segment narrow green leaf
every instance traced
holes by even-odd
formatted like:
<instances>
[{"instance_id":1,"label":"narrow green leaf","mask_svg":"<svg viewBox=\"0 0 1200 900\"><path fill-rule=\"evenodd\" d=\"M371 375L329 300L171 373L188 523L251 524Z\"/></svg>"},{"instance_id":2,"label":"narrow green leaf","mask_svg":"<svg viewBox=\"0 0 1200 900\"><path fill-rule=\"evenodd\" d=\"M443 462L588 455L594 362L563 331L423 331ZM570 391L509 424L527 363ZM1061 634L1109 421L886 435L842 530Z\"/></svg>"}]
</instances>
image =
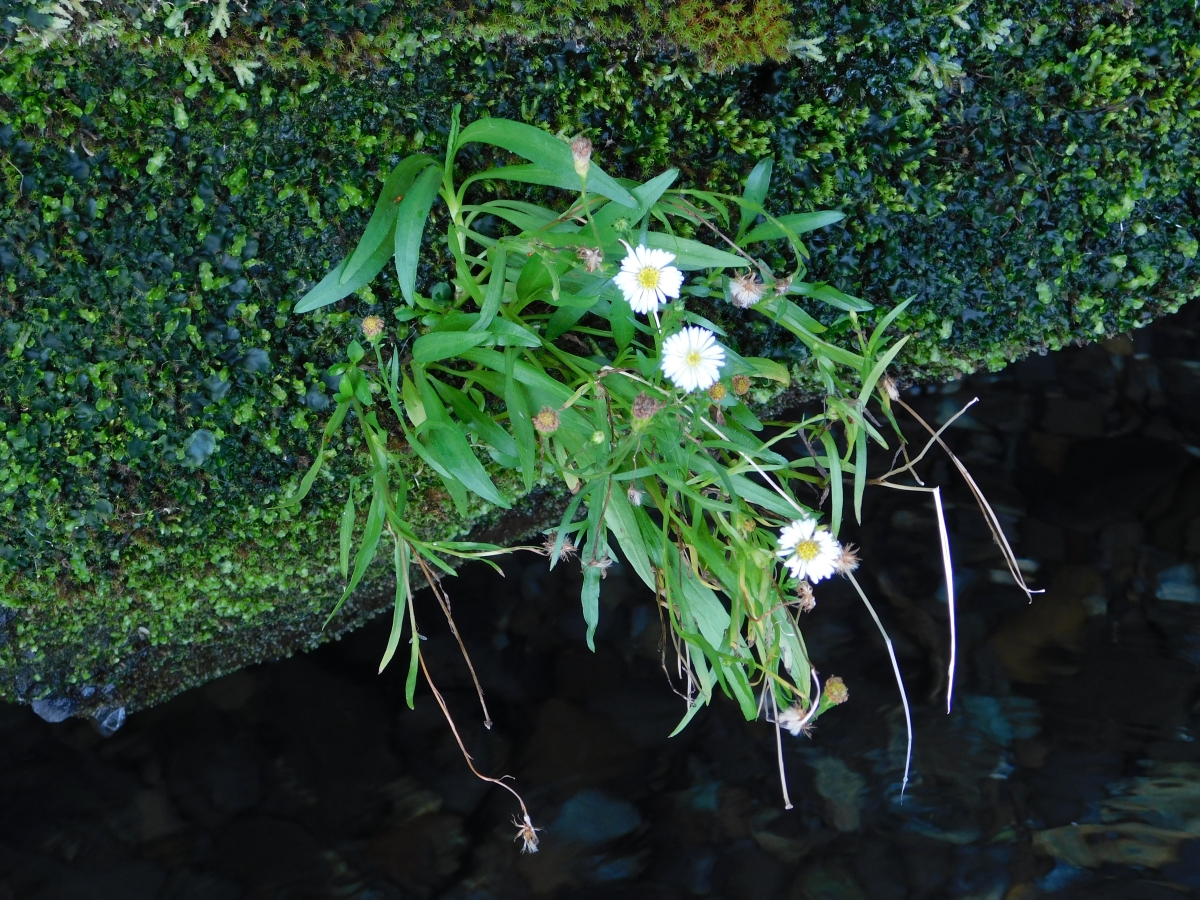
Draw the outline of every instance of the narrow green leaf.
<instances>
[{"instance_id":1,"label":"narrow green leaf","mask_svg":"<svg viewBox=\"0 0 1200 900\"><path fill-rule=\"evenodd\" d=\"M818 212L794 214L776 217L779 222L797 234L804 233L833 224L845 218L845 214L837 211L822 211ZM738 242L744 246L756 242L780 239L787 236L784 230L772 222L766 222L754 228Z\"/></svg>"},{"instance_id":2,"label":"narrow green leaf","mask_svg":"<svg viewBox=\"0 0 1200 900\"><path fill-rule=\"evenodd\" d=\"M489 261L492 269L485 298L478 319L470 326L469 331L474 332L486 331L488 326L499 311L503 297L506 275L507 252L502 244L497 244L488 251Z\"/></svg>"},{"instance_id":3,"label":"narrow green leaf","mask_svg":"<svg viewBox=\"0 0 1200 900\"><path fill-rule=\"evenodd\" d=\"M626 492L618 485L614 485L605 514L605 522L617 539L618 543L628 562L643 581L652 590L656 589L655 577L650 562L649 553L645 545L633 506L629 502Z\"/></svg>"},{"instance_id":4,"label":"narrow green leaf","mask_svg":"<svg viewBox=\"0 0 1200 900\"><path fill-rule=\"evenodd\" d=\"M637 203L636 208L632 210L618 205L607 205L593 214L593 222L602 233L607 232L618 219L625 218L631 221L637 221L644 217L678 177L679 169L670 168L654 178L637 187L631 188L631 192Z\"/></svg>"},{"instance_id":5,"label":"narrow green leaf","mask_svg":"<svg viewBox=\"0 0 1200 900\"><path fill-rule=\"evenodd\" d=\"M488 327L488 332L495 337L498 346L507 347L540 347L542 342L538 335L528 329L506 319L497 317L492 320Z\"/></svg>"},{"instance_id":6,"label":"narrow green leaf","mask_svg":"<svg viewBox=\"0 0 1200 900\"><path fill-rule=\"evenodd\" d=\"M764 203L767 195L773 168L774 159L768 156L757 163L747 178L742 196L743 200L761 207ZM753 223L757 214L743 206L736 240L741 241L743 236Z\"/></svg>"},{"instance_id":7,"label":"narrow green leaf","mask_svg":"<svg viewBox=\"0 0 1200 900\"><path fill-rule=\"evenodd\" d=\"M599 596L602 571L599 567L593 566L585 567L581 595L581 601L583 617L587 627L586 634L586 642L590 650L595 651L594 636L599 621Z\"/></svg>"},{"instance_id":8,"label":"narrow green leaf","mask_svg":"<svg viewBox=\"0 0 1200 900\"><path fill-rule=\"evenodd\" d=\"M575 173L573 155L568 145L540 128L506 119L484 118L471 123L459 135L455 150L473 141L495 145L518 155L568 181L573 176L574 185L565 184L560 186L579 188L579 176ZM604 172L592 161L587 180L589 190L609 198L626 207L635 208L637 204L629 192Z\"/></svg>"},{"instance_id":9,"label":"narrow green leaf","mask_svg":"<svg viewBox=\"0 0 1200 900\"><path fill-rule=\"evenodd\" d=\"M380 491L376 490L367 517L361 543L355 557L354 569L348 584L325 623L327 625L361 581L368 567L374 558L384 522L384 501Z\"/></svg>"},{"instance_id":10,"label":"narrow green leaf","mask_svg":"<svg viewBox=\"0 0 1200 900\"><path fill-rule=\"evenodd\" d=\"M836 308L851 312L866 312L874 309L873 305L861 299L847 294L825 283L814 283L796 282L791 285L789 293L811 297Z\"/></svg>"},{"instance_id":11,"label":"narrow green leaf","mask_svg":"<svg viewBox=\"0 0 1200 900\"><path fill-rule=\"evenodd\" d=\"M459 332L434 332L419 337L412 346L413 361L424 364L445 359L460 357L463 352L493 339L488 333L477 331L463 331Z\"/></svg>"},{"instance_id":12,"label":"narrow green leaf","mask_svg":"<svg viewBox=\"0 0 1200 900\"><path fill-rule=\"evenodd\" d=\"M339 535L340 557L340 572L343 579L348 578L348 569L351 544L355 519L355 507L353 494L355 485L351 482L348 497L341 516Z\"/></svg>"},{"instance_id":13,"label":"narrow green leaf","mask_svg":"<svg viewBox=\"0 0 1200 900\"><path fill-rule=\"evenodd\" d=\"M912 303L915 297L910 297L895 307L883 317L874 329L868 342L867 355L873 357L887 327Z\"/></svg>"},{"instance_id":14,"label":"narrow green leaf","mask_svg":"<svg viewBox=\"0 0 1200 900\"><path fill-rule=\"evenodd\" d=\"M478 408L470 398L461 391L437 379L429 378L431 382L442 397L449 403L457 416L483 441L501 453L511 457L517 456L518 448L512 437L489 416Z\"/></svg>"},{"instance_id":15,"label":"narrow green leaf","mask_svg":"<svg viewBox=\"0 0 1200 900\"><path fill-rule=\"evenodd\" d=\"M395 225L399 199L407 190L420 170L434 161L432 157L424 155L416 155L405 158L393 168L381 190L371 218L354 252L350 257L340 278L341 284L347 282L374 256L381 246L394 252L393 242L388 239Z\"/></svg>"},{"instance_id":16,"label":"narrow green leaf","mask_svg":"<svg viewBox=\"0 0 1200 900\"><path fill-rule=\"evenodd\" d=\"M309 312L341 300L367 285L382 270L393 253L392 242L386 238L354 275L343 283L342 276L349 261L345 259L299 300L294 308L295 313Z\"/></svg>"},{"instance_id":17,"label":"narrow green leaf","mask_svg":"<svg viewBox=\"0 0 1200 900\"><path fill-rule=\"evenodd\" d=\"M392 626L389 637L378 671L382 673L393 657L402 635L406 606L409 601L407 586L408 555L406 542L397 537L395 541L393 556L396 584L396 591Z\"/></svg>"},{"instance_id":18,"label":"narrow green leaf","mask_svg":"<svg viewBox=\"0 0 1200 900\"><path fill-rule=\"evenodd\" d=\"M423 403L413 382L406 373L402 382L402 391L404 410L413 426L419 428L427 418Z\"/></svg>"},{"instance_id":19,"label":"narrow green leaf","mask_svg":"<svg viewBox=\"0 0 1200 900\"><path fill-rule=\"evenodd\" d=\"M425 445L431 454L442 462L443 466L468 489L494 505L507 509L511 505L496 487L458 428L452 424L427 424L423 437Z\"/></svg>"},{"instance_id":20,"label":"narrow green leaf","mask_svg":"<svg viewBox=\"0 0 1200 900\"><path fill-rule=\"evenodd\" d=\"M516 350L508 350L505 355L506 367L504 389L504 398L514 439L516 443L525 492L531 491L536 474L536 438L524 389L514 378L513 368L516 360Z\"/></svg>"},{"instance_id":21,"label":"narrow green leaf","mask_svg":"<svg viewBox=\"0 0 1200 900\"><path fill-rule=\"evenodd\" d=\"M615 296L610 303L608 318L612 329L613 337L619 350L624 350L632 341L636 332L634 314L627 300L622 296Z\"/></svg>"},{"instance_id":22,"label":"narrow green leaf","mask_svg":"<svg viewBox=\"0 0 1200 900\"><path fill-rule=\"evenodd\" d=\"M842 516L843 500L842 469L840 456L833 435L827 431L821 435L821 441L826 452L826 459L825 463L830 479L829 485L831 500L831 531L835 537L839 533Z\"/></svg>"},{"instance_id":23,"label":"narrow green leaf","mask_svg":"<svg viewBox=\"0 0 1200 900\"><path fill-rule=\"evenodd\" d=\"M862 522L862 501L866 483L867 466L868 434L866 429L860 427L857 432L855 442L856 450L853 489L854 487L854 507L856 520L860 525Z\"/></svg>"},{"instance_id":24,"label":"narrow green leaf","mask_svg":"<svg viewBox=\"0 0 1200 900\"><path fill-rule=\"evenodd\" d=\"M911 335L904 335L901 339L891 346L883 356L878 359L863 382L859 400L861 404L866 404L879 379L906 343Z\"/></svg>"},{"instance_id":25,"label":"narrow green leaf","mask_svg":"<svg viewBox=\"0 0 1200 900\"><path fill-rule=\"evenodd\" d=\"M414 304L415 283L420 246L426 221L438 190L442 174L441 168L436 165L428 165L416 179L399 205L394 236L394 250L398 281L404 299L410 305Z\"/></svg>"},{"instance_id":26,"label":"narrow green leaf","mask_svg":"<svg viewBox=\"0 0 1200 900\"><path fill-rule=\"evenodd\" d=\"M646 232L645 245L650 248L665 250L675 255L674 266L684 271L707 269L720 269L728 267L745 267L750 265L749 261L743 257L710 246L693 240L659 232Z\"/></svg>"},{"instance_id":27,"label":"narrow green leaf","mask_svg":"<svg viewBox=\"0 0 1200 900\"><path fill-rule=\"evenodd\" d=\"M339 402L324 430L313 462L308 471L303 478L295 495L281 502L281 506L285 507L299 504L308 494L324 462L324 450L329 439L341 426L350 408L350 402Z\"/></svg>"}]
</instances>

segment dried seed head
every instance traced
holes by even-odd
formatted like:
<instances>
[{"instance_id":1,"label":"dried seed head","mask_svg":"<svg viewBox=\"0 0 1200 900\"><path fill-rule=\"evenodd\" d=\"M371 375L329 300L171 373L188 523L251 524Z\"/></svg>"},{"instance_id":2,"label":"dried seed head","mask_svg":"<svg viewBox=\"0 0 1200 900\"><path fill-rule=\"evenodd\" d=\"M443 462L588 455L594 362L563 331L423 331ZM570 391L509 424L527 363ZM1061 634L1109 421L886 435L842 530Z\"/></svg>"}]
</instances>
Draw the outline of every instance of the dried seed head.
<instances>
[{"instance_id":1,"label":"dried seed head","mask_svg":"<svg viewBox=\"0 0 1200 900\"><path fill-rule=\"evenodd\" d=\"M364 318L361 323L361 331L365 338L372 342L376 341L382 333L384 328L384 321L380 316L370 315Z\"/></svg>"},{"instance_id":2,"label":"dried seed head","mask_svg":"<svg viewBox=\"0 0 1200 900\"><path fill-rule=\"evenodd\" d=\"M857 548L850 544L843 544L838 558L835 563L835 567L840 574L846 575L856 570L859 566L860 560L857 554Z\"/></svg>"},{"instance_id":3,"label":"dried seed head","mask_svg":"<svg viewBox=\"0 0 1200 900\"><path fill-rule=\"evenodd\" d=\"M753 306L762 298L765 287L751 270L730 282L730 291L733 304L739 308L748 308Z\"/></svg>"},{"instance_id":4,"label":"dried seed head","mask_svg":"<svg viewBox=\"0 0 1200 900\"><path fill-rule=\"evenodd\" d=\"M792 277L786 277L776 281L773 287L774 292L776 296L784 296L789 292L792 281Z\"/></svg>"},{"instance_id":5,"label":"dried seed head","mask_svg":"<svg viewBox=\"0 0 1200 900\"><path fill-rule=\"evenodd\" d=\"M591 274L596 272L600 268L603 263L603 254L601 248L579 247L576 252L578 256L584 264L587 273Z\"/></svg>"},{"instance_id":6,"label":"dried seed head","mask_svg":"<svg viewBox=\"0 0 1200 900\"><path fill-rule=\"evenodd\" d=\"M732 376L731 380L734 393L739 396L743 396L747 394L751 387L751 382L749 376L742 374Z\"/></svg>"},{"instance_id":7,"label":"dried seed head","mask_svg":"<svg viewBox=\"0 0 1200 900\"><path fill-rule=\"evenodd\" d=\"M709 388L708 393L710 398L714 403L718 403L726 397L728 391L722 382L716 382Z\"/></svg>"},{"instance_id":8,"label":"dried seed head","mask_svg":"<svg viewBox=\"0 0 1200 900\"><path fill-rule=\"evenodd\" d=\"M812 612L816 605L816 601L811 584L807 581L801 580L797 588L797 595L800 611L804 613Z\"/></svg>"},{"instance_id":9,"label":"dried seed head","mask_svg":"<svg viewBox=\"0 0 1200 900\"><path fill-rule=\"evenodd\" d=\"M559 429L560 421L558 414L552 407L545 406L538 413L534 415L532 420L535 428L540 434L553 434Z\"/></svg>"},{"instance_id":10,"label":"dried seed head","mask_svg":"<svg viewBox=\"0 0 1200 900\"><path fill-rule=\"evenodd\" d=\"M632 415L635 420L647 420L651 418L660 410L664 407L663 403L651 397L644 392L637 395L632 406Z\"/></svg>"},{"instance_id":11,"label":"dried seed head","mask_svg":"<svg viewBox=\"0 0 1200 900\"><path fill-rule=\"evenodd\" d=\"M828 679L825 684L823 693L825 698L834 705L839 705L845 703L849 698L849 694L848 689L842 678L835 676Z\"/></svg>"},{"instance_id":12,"label":"dried seed head","mask_svg":"<svg viewBox=\"0 0 1200 900\"><path fill-rule=\"evenodd\" d=\"M571 150L573 155L575 171L582 178L586 176L590 167L590 161L593 149L591 140L583 135L578 135L571 143Z\"/></svg>"},{"instance_id":13,"label":"dried seed head","mask_svg":"<svg viewBox=\"0 0 1200 900\"><path fill-rule=\"evenodd\" d=\"M518 830L515 840L522 841L521 853L537 853L539 841L536 833L541 829L534 827L527 813L522 819L514 818L513 824Z\"/></svg>"},{"instance_id":14,"label":"dried seed head","mask_svg":"<svg viewBox=\"0 0 1200 900\"><path fill-rule=\"evenodd\" d=\"M795 736L809 733L808 726L809 717L805 711L798 706L791 706L777 714L777 723L779 727Z\"/></svg>"},{"instance_id":15,"label":"dried seed head","mask_svg":"<svg viewBox=\"0 0 1200 900\"><path fill-rule=\"evenodd\" d=\"M899 400L899 392L895 383L889 376L884 376L881 380L881 384L885 390L888 396L892 400Z\"/></svg>"},{"instance_id":16,"label":"dried seed head","mask_svg":"<svg viewBox=\"0 0 1200 900\"><path fill-rule=\"evenodd\" d=\"M646 493L633 486L630 486L627 492L628 499L631 505L635 506L641 506Z\"/></svg>"},{"instance_id":17,"label":"dried seed head","mask_svg":"<svg viewBox=\"0 0 1200 900\"><path fill-rule=\"evenodd\" d=\"M561 560L568 560L574 557L577 553L577 549L570 538L565 538L560 553ZM553 556L554 549L556 541L553 537L549 537L543 544L547 556Z\"/></svg>"}]
</instances>

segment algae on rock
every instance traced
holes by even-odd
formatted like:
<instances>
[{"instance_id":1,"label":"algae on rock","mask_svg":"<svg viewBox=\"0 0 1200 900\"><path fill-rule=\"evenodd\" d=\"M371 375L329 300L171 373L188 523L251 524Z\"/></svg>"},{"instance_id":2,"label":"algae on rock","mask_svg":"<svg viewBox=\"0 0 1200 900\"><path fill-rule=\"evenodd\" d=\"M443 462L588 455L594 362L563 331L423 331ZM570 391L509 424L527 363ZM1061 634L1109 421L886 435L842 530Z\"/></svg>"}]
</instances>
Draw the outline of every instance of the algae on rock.
<instances>
[{"instance_id":1,"label":"algae on rock","mask_svg":"<svg viewBox=\"0 0 1200 900\"><path fill-rule=\"evenodd\" d=\"M330 390L323 373L365 314L389 314L395 299L388 277L319 316L291 317L294 301L345 252L367 217L379 181L399 156L443 140L450 108L532 121L564 135L588 133L606 170L631 177L674 164L692 184L730 188L763 156L774 155L781 213L834 207L848 214L844 223L812 237L810 275L884 305L917 298L897 326L912 335L900 363L909 377L939 378L1140 325L1196 296L1199 30L1189 3L1103 4L979 3L953 15L918 4L794 4L792 59L714 73L711 59L671 51L667 30L643 45L584 43L586 15L553 41L550 25L478 20L434 34L416 7L310 3L303 17L286 4L266 0L231 13L224 38L199 20L180 38L166 15L117 21L104 40L17 43L15 26L0 64L0 222L0 352L0 697L55 700L75 711L144 706L243 664L310 646L387 604L382 574L322 633L319 626L340 591L335 564L338 490L316 489L299 511L278 508L313 452ZM424 494L428 526L449 537L481 523L512 539L544 522L534 511L498 525L491 510L454 522L434 489ZM804 352L766 322L730 329L737 345L804 367ZM425 276L436 282L442 253L428 247ZM335 458L328 478L343 479L350 463Z\"/></svg>"}]
</instances>

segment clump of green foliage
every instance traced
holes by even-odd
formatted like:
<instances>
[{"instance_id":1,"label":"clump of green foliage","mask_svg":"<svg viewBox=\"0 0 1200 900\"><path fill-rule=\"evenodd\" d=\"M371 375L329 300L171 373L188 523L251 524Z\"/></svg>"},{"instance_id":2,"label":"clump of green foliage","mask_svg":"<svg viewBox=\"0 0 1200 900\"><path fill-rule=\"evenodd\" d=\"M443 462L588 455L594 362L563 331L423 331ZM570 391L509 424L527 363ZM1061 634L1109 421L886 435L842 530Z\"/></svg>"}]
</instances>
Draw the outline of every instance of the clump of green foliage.
<instances>
[{"instance_id":1,"label":"clump of green foliage","mask_svg":"<svg viewBox=\"0 0 1200 900\"><path fill-rule=\"evenodd\" d=\"M275 508L313 459L333 390L323 379L364 317L390 307L398 294L386 271L339 310L293 319L293 303L345 252L371 215L371 199L400 157L444 142L455 101L471 120L490 114L594 138L612 175L640 181L673 166L688 183L735 194L756 160L774 156L773 209L783 215L836 207L846 218L807 237L812 276L883 303L914 297L894 326L911 336L895 362L906 378L941 378L1140 325L1196 296L1198 141L1198 22L1187 4L976 3L969 5L793 2L791 61L716 74L690 55L616 50L594 41L461 42L414 16L384 33L385 7L369 4L248 4L246 24L207 36L210 7L196 6L190 35L165 34L166 13L92 43L17 44L14 24L0 59L0 688L6 697L69 696L107 684L133 709L244 664L312 644L342 583L336 566L314 562L338 528L342 506L318 491L301 511ZM721 304L696 297L693 308L728 331L730 347L787 366L795 386L810 377L811 353L793 334L761 317L723 317ZM412 499L423 535L453 540L489 518L481 502L464 521L448 521L438 484ZM387 573L370 571L327 635L387 605ZM355 447L337 436L323 477L341 484L359 469ZM451 262L442 246L426 247L418 276L425 295ZM522 484L489 459L484 464L508 497ZM840 340L848 326L817 310L815 315ZM538 203L540 187L511 197Z\"/></svg>"},{"instance_id":2,"label":"clump of green foliage","mask_svg":"<svg viewBox=\"0 0 1200 900\"><path fill-rule=\"evenodd\" d=\"M340 566L346 599L361 582L386 536L391 542L396 588L393 627L379 670L390 663L407 628L410 655L405 698L412 707L419 669L426 675L409 571L414 561L441 600L438 578L455 573L447 559L490 559L505 548L477 542L428 540L406 518L412 483L437 478L464 517L470 495L499 507L511 505L479 460L479 452L520 477L525 493L541 480L569 491L573 498L544 548L552 565L577 554L583 571L581 604L589 647L599 620L601 579L616 559L610 537L657 600L673 641L687 706L678 732L720 687L751 721L763 711L798 733L830 707L802 638L798 615L813 606L813 584L838 572L852 580L857 558L835 541L843 515L843 472L851 483L853 512L860 520L869 444L889 445L867 409L871 400L901 441L884 372L908 339L888 340L888 329L909 303L903 302L863 330L872 305L826 284L805 282L807 249L798 235L840 221L840 212L772 216L765 207L774 161L759 161L739 195L676 187L677 169L640 183L615 181L591 161L592 143L580 136L570 146L525 123L485 117L460 128L455 107L443 161L424 153L404 157L389 174L357 247L298 302L296 312L320 310L368 286L393 260L402 303L361 322L372 355L355 339L331 373L339 388L318 455L288 505L305 499L324 466L324 445L352 414L366 452L369 510L358 515L353 481L340 524ZM715 341L725 331L689 307L696 298L719 298L746 317L760 316L793 334L809 350L823 411L777 425L770 438L746 402L755 378L789 382L788 368L772 360L744 357ZM453 275L424 295L416 287L423 230L440 199ZM506 198L511 182L581 190L564 210ZM528 162L463 172L461 156L473 144L494 145ZM792 296L838 311L851 329L837 342ZM816 526L820 512L797 499L796 485L815 486L832 505L829 530ZM789 247L790 271L779 272L745 249L776 243ZM776 448L797 434L821 451L790 461ZM527 849L536 849L536 836L522 802ZM476 229L487 217L496 220L496 234Z\"/></svg>"}]
</instances>

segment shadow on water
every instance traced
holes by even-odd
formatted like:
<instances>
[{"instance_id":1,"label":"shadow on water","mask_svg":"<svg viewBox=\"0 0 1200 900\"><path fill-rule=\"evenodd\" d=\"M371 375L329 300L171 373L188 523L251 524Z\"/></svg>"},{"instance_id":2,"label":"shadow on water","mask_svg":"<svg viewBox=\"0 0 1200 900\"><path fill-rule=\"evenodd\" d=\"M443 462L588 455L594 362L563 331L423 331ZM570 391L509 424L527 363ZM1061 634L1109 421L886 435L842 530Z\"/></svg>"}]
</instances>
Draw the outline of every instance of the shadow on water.
<instances>
[{"instance_id":1,"label":"shadow on water","mask_svg":"<svg viewBox=\"0 0 1200 900\"><path fill-rule=\"evenodd\" d=\"M684 710L661 671L658 615L643 589L615 568L605 582L597 653L585 651L576 572L528 555L512 559L502 578L479 566L449 584L456 617L486 690L496 727L484 730L466 670L431 598L420 599L431 667L481 771L514 774L542 832L542 853L518 855L509 796L471 777L427 691L412 712L403 707L401 666L373 676L387 633L382 621L312 654L245 670L132 717L112 738L77 720L48 725L27 708L0 707L0 898L144 899L305 898L504 900L531 896L756 900L1175 898L1200 892L1200 754L1197 692L1200 640L1200 306L1128 337L1026 361L1000 372L909 393L906 399L929 421L943 422L974 395L981 401L947 433L995 507L1031 581L1047 590L1030 605L1012 583L974 503L947 463L932 453L923 475L945 487L959 598L958 694L954 714L944 715L947 614L932 507L913 494L869 492L865 527L847 536L864 547L862 579L892 632L913 703L917 737L913 784L900 803L904 726L884 649L863 609L844 585L824 586L804 624L807 643L824 675L842 675L852 695L808 738L784 738L794 811L781 809L771 726L742 721L732 701L719 700L676 739L666 737Z\"/></svg>"}]
</instances>

